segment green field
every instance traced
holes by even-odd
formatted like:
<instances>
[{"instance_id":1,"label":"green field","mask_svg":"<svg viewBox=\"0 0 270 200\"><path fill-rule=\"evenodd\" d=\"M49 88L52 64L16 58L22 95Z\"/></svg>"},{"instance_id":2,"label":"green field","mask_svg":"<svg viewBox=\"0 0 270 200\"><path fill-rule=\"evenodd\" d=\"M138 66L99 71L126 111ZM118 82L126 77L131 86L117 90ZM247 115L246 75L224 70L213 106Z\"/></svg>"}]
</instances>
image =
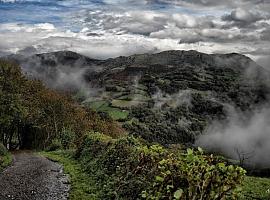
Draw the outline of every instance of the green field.
<instances>
[{"instance_id":1,"label":"green field","mask_svg":"<svg viewBox=\"0 0 270 200\"><path fill-rule=\"evenodd\" d=\"M102 92L100 99L92 99L90 98L84 101L83 102L84 105L96 111L100 112L104 112L108 113L110 117L111 117L115 120L124 120L128 117L129 113L129 109L134 106L136 107L137 106L149 101L151 99L146 91L148 89L144 86L139 84L135 87L131 87L127 86L122 87L118 86L112 86L115 91L108 90L103 92Z\"/></svg>"},{"instance_id":2,"label":"green field","mask_svg":"<svg viewBox=\"0 0 270 200\"><path fill-rule=\"evenodd\" d=\"M129 114L129 112L127 111L121 111L120 109L112 108L112 110L108 111L108 114L115 120L123 120L127 118Z\"/></svg>"},{"instance_id":3,"label":"green field","mask_svg":"<svg viewBox=\"0 0 270 200\"><path fill-rule=\"evenodd\" d=\"M120 100L135 101L146 101L150 100L150 98L142 94L131 94L129 95L125 95L118 98Z\"/></svg>"},{"instance_id":4,"label":"green field","mask_svg":"<svg viewBox=\"0 0 270 200\"><path fill-rule=\"evenodd\" d=\"M143 102L139 101L135 101L121 100L114 100L111 102L112 106L112 107L121 108L131 108L133 106L137 106Z\"/></svg>"},{"instance_id":5,"label":"green field","mask_svg":"<svg viewBox=\"0 0 270 200\"><path fill-rule=\"evenodd\" d=\"M108 113L110 117L111 117L115 120L123 120L127 118L129 113L129 112L125 110L121 110L120 108L112 107L110 105L108 101L102 100L104 101L95 101L87 103L87 107L88 106L94 110Z\"/></svg>"},{"instance_id":6,"label":"green field","mask_svg":"<svg viewBox=\"0 0 270 200\"><path fill-rule=\"evenodd\" d=\"M107 101L103 100L104 101L95 101L87 103L88 106L94 110L100 111L105 110L109 107L109 103Z\"/></svg>"}]
</instances>

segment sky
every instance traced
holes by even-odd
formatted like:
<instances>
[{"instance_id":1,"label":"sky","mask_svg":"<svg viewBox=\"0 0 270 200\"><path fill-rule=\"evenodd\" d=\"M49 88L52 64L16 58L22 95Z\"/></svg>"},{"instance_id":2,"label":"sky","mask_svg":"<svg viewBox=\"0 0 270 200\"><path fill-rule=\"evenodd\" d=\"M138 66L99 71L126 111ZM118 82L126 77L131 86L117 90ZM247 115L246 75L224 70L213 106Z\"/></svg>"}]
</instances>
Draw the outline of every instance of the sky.
<instances>
[{"instance_id":1,"label":"sky","mask_svg":"<svg viewBox=\"0 0 270 200\"><path fill-rule=\"evenodd\" d=\"M229 53L234 52L244 54L250 57L266 68L270 69L270 0L225 0L221 1L215 0L0 0L0 55L5 55L13 53L30 54L64 50L71 50L93 58L105 59L113 57L144 53L153 53L168 50L196 50L207 53Z\"/></svg>"}]
</instances>

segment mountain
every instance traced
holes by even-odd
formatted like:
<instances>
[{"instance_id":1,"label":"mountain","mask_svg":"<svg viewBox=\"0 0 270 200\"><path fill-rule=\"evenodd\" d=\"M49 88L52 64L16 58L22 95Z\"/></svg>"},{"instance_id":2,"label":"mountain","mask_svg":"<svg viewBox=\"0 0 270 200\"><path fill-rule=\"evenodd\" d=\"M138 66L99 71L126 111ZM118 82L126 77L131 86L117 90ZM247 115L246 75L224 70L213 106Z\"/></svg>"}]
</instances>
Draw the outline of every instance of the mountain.
<instances>
[{"instance_id":1,"label":"mountain","mask_svg":"<svg viewBox=\"0 0 270 200\"><path fill-rule=\"evenodd\" d=\"M4 58L8 60L19 64L24 72L28 77L41 80L48 86L55 89L65 90L68 89L74 91L78 90L80 87L83 74L92 72L97 70L96 63L101 62L98 60L92 59L76 53L69 51L61 51L59 52L54 52L41 54L31 55L31 56L16 54L5 56Z\"/></svg>"},{"instance_id":2,"label":"mountain","mask_svg":"<svg viewBox=\"0 0 270 200\"><path fill-rule=\"evenodd\" d=\"M226 120L233 109L242 112L247 112L267 102L270 90L269 85L270 73L247 57L236 53L228 54L206 54L195 51L167 51L155 54L144 54L101 60L91 59L73 52L63 51L36 55L29 57L14 55L7 58L19 63L26 73L41 79L51 87L66 90L72 88L75 98L84 105L96 110L107 113L113 118L122 122L123 126L132 134L137 135L151 142L158 142L163 144L180 143L193 143L196 137L204 132L209 123L215 120Z\"/></svg>"}]
</instances>

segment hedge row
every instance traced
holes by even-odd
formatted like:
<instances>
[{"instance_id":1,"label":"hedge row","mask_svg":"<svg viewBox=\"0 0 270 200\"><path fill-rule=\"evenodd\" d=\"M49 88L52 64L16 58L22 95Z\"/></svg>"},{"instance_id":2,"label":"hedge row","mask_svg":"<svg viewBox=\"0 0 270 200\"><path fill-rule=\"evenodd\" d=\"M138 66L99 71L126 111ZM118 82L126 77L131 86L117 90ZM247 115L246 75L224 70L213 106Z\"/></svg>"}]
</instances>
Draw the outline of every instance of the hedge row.
<instances>
[{"instance_id":1,"label":"hedge row","mask_svg":"<svg viewBox=\"0 0 270 200\"><path fill-rule=\"evenodd\" d=\"M175 149L173 151L166 149L159 145L149 145L138 139L129 136L118 139L112 139L111 137L97 133L88 133L79 147L76 156L83 164L87 173L94 178L100 191L100 199L145 199L149 200L168 199L168 200L175 199L209 199L207 200L215 199L236 198L239 192L239 188L244 178L245 172L242 168L226 164L224 161L211 155L205 155L201 149L195 150L188 149L187 151Z\"/></svg>"}]
</instances>

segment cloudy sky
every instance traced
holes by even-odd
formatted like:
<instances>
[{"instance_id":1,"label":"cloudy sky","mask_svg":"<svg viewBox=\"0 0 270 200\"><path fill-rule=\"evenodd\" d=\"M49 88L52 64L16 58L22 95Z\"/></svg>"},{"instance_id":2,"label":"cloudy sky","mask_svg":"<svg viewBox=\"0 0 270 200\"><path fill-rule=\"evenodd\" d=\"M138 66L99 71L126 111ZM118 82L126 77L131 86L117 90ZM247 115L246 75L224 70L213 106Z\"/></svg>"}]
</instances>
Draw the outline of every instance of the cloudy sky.
<instances>
[{"instance_id":1,"label":"cloudy sky","mask_svg":"<svg viewBox=\"0 0 270 200\"><path fill-rule=\"evenodd\" d=\"M0 55L15 53L28 54L61 50L72 50L94 58L105 58L138 53L153 52L175 49L188 50L192 49L208 53L222 53L237 52L249 56L265 67L270 66L270 0L143 0L0 0Z\"/></svg>"}]
</instances>

